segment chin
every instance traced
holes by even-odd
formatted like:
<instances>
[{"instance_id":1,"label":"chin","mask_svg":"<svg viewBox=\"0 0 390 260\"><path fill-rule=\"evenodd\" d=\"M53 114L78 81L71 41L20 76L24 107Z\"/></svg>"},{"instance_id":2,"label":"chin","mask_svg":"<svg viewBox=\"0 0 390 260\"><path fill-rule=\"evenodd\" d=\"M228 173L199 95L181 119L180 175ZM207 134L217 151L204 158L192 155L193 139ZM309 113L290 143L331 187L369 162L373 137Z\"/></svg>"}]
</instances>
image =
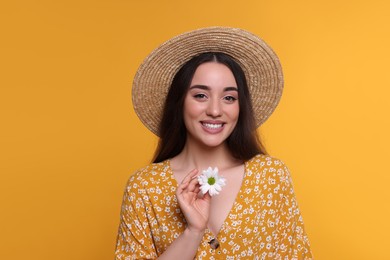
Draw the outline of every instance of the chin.
<instances>
[{"instance_id":1,"label":"chin","mask_svg":"<svg viewBox=\"0 0 390 260\"><path fill-rule=\"evenodd\" d=\"M200 143L205 146L211 148L215 148L219 147L223 145L225 145L226 139L228 138L222 138L224 139L214 140L200 140Z\"/></svg>"}]
</instances>

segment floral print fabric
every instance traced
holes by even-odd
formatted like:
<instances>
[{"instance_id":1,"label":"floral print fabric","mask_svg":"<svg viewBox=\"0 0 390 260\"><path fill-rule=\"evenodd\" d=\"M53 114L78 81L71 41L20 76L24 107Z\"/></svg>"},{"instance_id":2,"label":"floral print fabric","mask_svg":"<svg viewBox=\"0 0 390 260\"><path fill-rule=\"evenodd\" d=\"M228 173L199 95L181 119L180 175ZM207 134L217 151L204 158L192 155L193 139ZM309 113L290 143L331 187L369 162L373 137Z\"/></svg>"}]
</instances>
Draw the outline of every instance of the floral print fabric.
<instances>
[{"instance_id":1,"label":"floral print fabric","mask_svg":"<svg viewBox=\"0 0 390 260\"><path fill-rule=\"evenodd\" d=\"M245 163L245 173L241 188L231 210L216 237L207 229L194 259L312 259L309 241L304 229L304 224L295 197L290 175L288 169L280 160L264 155L257 155ZM116 259L154 259L163 253L166 249L185 229L186 223L179 206L175 194L177 184L170 166L170 162L167 160L160 163L152 164L136 172L129 178L123 199L120 223L115 254ZM208 243L213 239L218 239L220 246L214 250Z\"/></svg>"}]
</instances>

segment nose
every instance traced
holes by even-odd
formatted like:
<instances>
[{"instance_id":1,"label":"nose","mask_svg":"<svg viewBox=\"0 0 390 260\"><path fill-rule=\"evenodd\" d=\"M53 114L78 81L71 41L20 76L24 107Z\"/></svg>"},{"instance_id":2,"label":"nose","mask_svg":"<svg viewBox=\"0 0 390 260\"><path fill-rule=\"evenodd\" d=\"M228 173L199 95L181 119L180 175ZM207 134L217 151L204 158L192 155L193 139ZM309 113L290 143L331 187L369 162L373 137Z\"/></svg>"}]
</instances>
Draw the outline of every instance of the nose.
<instances>
[{"instance_id":1,"label":"nose","mask_svg":"<svg viewBox=\"0 0 390 260\"><path fill-rule=\"evenodd\" d=\"M219 100L216 100L213 99L209 100L206 112L207 115L213 117L217 117L221 116L222 112L222 110L221 105Z\"/></svg>"}]
</instances>

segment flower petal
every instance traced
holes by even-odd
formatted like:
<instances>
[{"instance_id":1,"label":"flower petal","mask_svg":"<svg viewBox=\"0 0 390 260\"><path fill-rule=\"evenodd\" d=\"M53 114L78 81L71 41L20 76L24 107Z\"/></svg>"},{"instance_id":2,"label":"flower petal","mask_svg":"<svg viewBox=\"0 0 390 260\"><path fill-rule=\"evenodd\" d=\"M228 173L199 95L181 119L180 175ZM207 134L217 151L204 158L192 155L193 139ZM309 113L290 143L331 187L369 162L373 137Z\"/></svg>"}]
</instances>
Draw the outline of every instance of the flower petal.
<instances>
[{"instance_id":1,"label":"flower petal","mask_svg":"<svg viewBox=\"0 0 390 260\"><path fill-rule=\"evenodd\" d=\"M220 185L216 184L212 186L214 187L213 188L217 191L218 191L218 192L222 190L222 187Z\"/></svg>"},{"instance_id":2,"label":"flower petal","mask_svg":"<svg viewBox=\"0 0 390 260\"><path fill-rule=\"evenodd\" d=\"M220 193L216 190L214 185L210 187L209 192L211 196L213 196L218 194Z\"/></svg>"},{"instance_id":3,"label":"flower petal","mask_svg":"<svg viewBox=\"0 0 390 260\"><path fill-rule=\"evenodd\" d=\"M210 185L206 183L207 184L204 184L200 187L203 194L206 194L210 189Z\"/></svg>"}]
</instances>

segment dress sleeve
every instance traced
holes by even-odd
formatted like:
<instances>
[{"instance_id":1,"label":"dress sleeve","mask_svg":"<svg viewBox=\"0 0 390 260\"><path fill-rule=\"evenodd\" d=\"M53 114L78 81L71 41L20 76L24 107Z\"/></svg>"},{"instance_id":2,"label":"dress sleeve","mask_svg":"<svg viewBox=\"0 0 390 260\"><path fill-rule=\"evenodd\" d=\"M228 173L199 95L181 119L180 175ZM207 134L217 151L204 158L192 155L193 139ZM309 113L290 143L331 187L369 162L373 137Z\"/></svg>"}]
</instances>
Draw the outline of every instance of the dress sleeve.
<instances>
[{"instance_id":1,"label":"dress sleeve","mask_svg":"<svg viewBox=\"0 0 390 260\"><path fill-rule=\"evenodd\" d=\"M115 255L115 259L119 260L142 259L156 259L157 255L150 230L145 208L144 196L147 196L139 182L136 181L136 177L132 176L129 180L126 187L123 198L120 217L120 222L118 231Z\"/></svg>"},{"instance_id":2,"label":"dress sleeve","mask_svg":"<svg viewBox=\"0 0 390 260\"><path fill-rule=\"evenodd\" d=\"M306 234L304 227L303 219L300 212L294 192L292 181L288 168L283 163L278 171L281 181L281 188L283 196L280 203L279 208L278 238L275 243L275 259L313 259L312 252L311 252L309 240Z\"/></svg>"}]
</instances>

